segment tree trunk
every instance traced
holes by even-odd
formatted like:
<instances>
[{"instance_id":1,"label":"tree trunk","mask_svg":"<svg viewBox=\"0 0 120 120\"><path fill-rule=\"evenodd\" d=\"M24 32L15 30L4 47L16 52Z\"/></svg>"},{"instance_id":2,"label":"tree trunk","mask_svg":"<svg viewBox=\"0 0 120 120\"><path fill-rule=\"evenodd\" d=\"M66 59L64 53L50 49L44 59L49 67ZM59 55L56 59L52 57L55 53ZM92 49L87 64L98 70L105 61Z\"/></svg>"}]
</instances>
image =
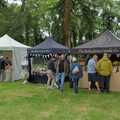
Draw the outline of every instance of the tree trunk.
<instances>
[{"instance_id":1,"label":"tree trunk","mask_svg":"<svg viewBox=\"0 0 120 120\"><path fill-rule=\"evenodd\" d=\"M25 4L26 0L21 0L22 2L21 8L21 12L24 12L25 10Z\"/></svg>"},{"instance_id":2,"label":"tree trunk","mask_svg":"<svg viewBox=\"0 0 120 120\"><path fill-rule=\"evenodd\" d=\"M29 36L29 29L27 24L25 24L25 40L27 45L31 45L29 44L30 42L29 39L30 41Z\"/></svg>"},{"instance_id":3,"label":"tree trunk","mask_svg":"<svg viewBox=\"0 0 120 120\"><path fill-rule=\"evenodd\" d=\"M37 26L34 26L33 31L34 29L34 41L35 39L34 45L37 45L39 43L37 31Z\"/></svg>"},{"instance_id":4,"label":"tree trunk","mask_svg":"<svg viewBox=\"0 0 120 120\"><path fill-rule=\"evenodd\" d=\"M70 41L70 16L72 8L72 0L64 0L64 14L63 23L64 37L64 41L66 46L70 47L71 42Z\"/></svg>"},{"instance_id":5,"label":"tree trunk","mask_svg":"<svg viewBox=\"0 0 120 120\"><path fill-rule=\"evenodd\" d=\"M76 35L77 37L76 31L73 30L72 32L73 34L73 47L77 45L76 40Z\"/></svg>"}]
</instances>

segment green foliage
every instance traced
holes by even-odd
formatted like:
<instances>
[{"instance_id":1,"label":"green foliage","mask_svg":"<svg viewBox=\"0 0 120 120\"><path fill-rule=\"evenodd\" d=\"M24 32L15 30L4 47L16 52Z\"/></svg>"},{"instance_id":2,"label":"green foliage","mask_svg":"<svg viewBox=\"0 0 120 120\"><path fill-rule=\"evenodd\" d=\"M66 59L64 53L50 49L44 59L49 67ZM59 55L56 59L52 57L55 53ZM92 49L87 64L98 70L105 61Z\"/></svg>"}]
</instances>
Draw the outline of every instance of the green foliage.
<instances>
[{"instance_id":1,"label":"green foliage","mask_svg":"<svg viewBox=\"0 0 120 120\"><path fill-rule=\"evenodd\" d=\"M119 11L120 2L111 0L112 1L104 0L88 0L75 0L71 1L73 2L72 10L70 20L70 35L71 45L74 46L75 46L82 42L82 40L83 36L86 40L90 40L96 37L99 33L105 31L103 30L109 29L115 31L119 30L118 29L118 21L114 22L115 18L118 19L119 19L120 15L117 11ZM53 35L57 36L58 40L59 38L63 40L63 19L64 7L63 9L64 4L64 0L60 0L57 4L55 9L54 12L56 9L56 13L59 17L55 19L54 17L53 21L55 21L53 25Z\"/></svg>"},{"instance_id":2,"label":"green foliage","mask_svg":"<svg viewBox=\"0 0 120 120\"><path fill-rule=\"evenodd\" d=\"M6 1L4 0L0 0L0 9L1 9L5 7L6 7Z\"/></svg>"},{"instance_id":3,"label":"green foliage","mask_svg":"<svg viewBox=\"0 0 120 120\"><path fill-rule=\"evenodd\" d=\"M4 8L0 11L2 11L0 15L1 16L0 23L1 24L0 31L0 36L6 34L12 35L13 37L18 38L21 36L22 32L22 19L20 15L18 14L19 8L19 7L12 5L6 8Z\"/></svg>"},{"instance_id":4,"label":"green foliage","mask_svg":"<svg viewBox=\"0 0 120 120\"><path fill-rule=\"evenodd\" d=\"M26 1L26 2L24 14L26 20L25 22L25 26L27 26L27 31L30 37L31 35L32 39L32 42L33 40L32 44L35 45L39 43L44 39L42 37L43 33L44 32L49 32L47 33L51 34L51 17L52 17L50 13L50 9L53 7L57 0L55 0L43 1L39 0L35 2L34 0L30 0Z\"/></svg>"},{"instance_id":5,"label":"green foliage","mask_svg":"<svg viewBox=\"0 0 120 120\"><path fill-rule=\"evenodd\" d=\"M47 33L50 35L48 36L53 36L58 41L63 44L65 43L64 38L64 14L65 10L64 6L65 0L22 0L22 4L21 6L16 4L12 5L13 4L8 4L5 0L1 0L0 3L0 26L1 24L0 31L0 36L7 34L19 41L32 46L37 44L44 40L44 38L47 36L43 33ZM118 33L118 32L120 28L120 9L119 11L120 5L120 1L116 0L72 0L72 9L70 15L69 23L70 40L71 46L75 46L83 42L83 38L86 40L90 40L94 38L101 32L107 29L109 29ZM118 36L120 36L119 33Z\"/></svg>"}]
</instances>

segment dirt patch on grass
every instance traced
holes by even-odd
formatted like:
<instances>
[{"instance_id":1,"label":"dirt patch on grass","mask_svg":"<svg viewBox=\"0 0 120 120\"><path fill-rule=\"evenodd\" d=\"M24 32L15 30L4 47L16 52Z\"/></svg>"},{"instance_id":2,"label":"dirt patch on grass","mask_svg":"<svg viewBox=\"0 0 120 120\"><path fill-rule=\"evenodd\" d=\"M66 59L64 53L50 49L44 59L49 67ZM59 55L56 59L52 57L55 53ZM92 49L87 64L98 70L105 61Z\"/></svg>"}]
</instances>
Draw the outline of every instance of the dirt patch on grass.
<instances>
[{"instance_id":1,"label":"dirt patch on grass","mask_svg":"<svg viewBox=\"0 0 120 120\"><path fill-rule=\"evenodd\" d=\"M44 118L49 118L51 114L52 115L55 115L53 114L57 111L57 107L55 105L54 107L47 109L45 110L47 111L42 111L40 112L40 116Z\"/></svg>"},{"instance_id":2,"label":"dirt patch on grass","mask_svg":"<svg viewBox=\"0 0 120 120\"><path fill-rule=\"evenodd\" d=\"M82 104L84 105L81 104L77 106L74 106L73 108L74 112L88 112L89 106L88 104Z\"/></svg>"},{"instance_id":3,"label":"dirt patch on grass","mask_svg":"<svg viewBox=\"0 0 120 120\"><path fill-rule=\"evenodd\" d=\"M13 92L6 92L8 91L5 92L1 94L0 93L0 98L3 100L11 100L17 97L32 97L34 94L27 92L22 92L18 91L20 92L14 91L15 92L11 91Z\"/></svg>"}]
</instances>

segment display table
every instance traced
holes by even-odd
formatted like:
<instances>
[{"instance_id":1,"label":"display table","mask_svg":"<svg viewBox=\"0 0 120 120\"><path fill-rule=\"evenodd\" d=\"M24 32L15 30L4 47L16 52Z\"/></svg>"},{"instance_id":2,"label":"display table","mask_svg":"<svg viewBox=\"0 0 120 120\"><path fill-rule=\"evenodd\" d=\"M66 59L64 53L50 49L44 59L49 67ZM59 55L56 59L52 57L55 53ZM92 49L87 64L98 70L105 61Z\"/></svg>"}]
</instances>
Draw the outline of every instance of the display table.
<instances>
[{"instance_id":1,"label":"display table","mask_svg":"<svg viewBox=\"0 0 120 120\"><path fill-rule=\"evenodd\" d=\"M117 72L116 71L117 68L114 68L111 76L110 85L110 91L119 91L120 93L120 71ZM80 88L88 88L88 75L86 71L83 72L83 77L81 81L80 79ZM120 66L119 69L120 70Z\"/></svg>"},{"instance_id":2,"label":"display table","mask_svg":"<svg viewBox=\"0 0 120 120\"><path fill-rule=\"evenodd\" d=\"M116 69L114 70L113 68L113 72L111 77L110 86L110 90L113 91L119 91L120 93L120 71L117 72L116 73ZM120 66L119 69L120 70Z\"/></svg>"},{"instance_id":3,"label":"display table","mask_svg":"<svg viewBox=\"0 0 120 120\"><path fill-rule=\"evenodd\" d=\"M48 79L47 74L48 73L33 73L33 75L32 73L30 77L29 75L28 82L33 83L37 83L46 84Z\"/></svg>"}]
</instances>

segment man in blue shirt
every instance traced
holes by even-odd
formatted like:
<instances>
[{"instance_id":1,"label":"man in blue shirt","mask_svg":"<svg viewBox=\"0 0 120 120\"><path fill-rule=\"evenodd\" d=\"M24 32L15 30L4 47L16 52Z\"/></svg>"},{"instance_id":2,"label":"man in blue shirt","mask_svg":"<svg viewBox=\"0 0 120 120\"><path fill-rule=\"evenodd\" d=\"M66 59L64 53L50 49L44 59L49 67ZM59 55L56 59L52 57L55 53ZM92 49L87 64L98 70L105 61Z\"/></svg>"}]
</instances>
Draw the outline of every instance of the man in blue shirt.
<instances>
[{"instance_id":1,"label":"man in blue shirt","mask_svg":"<svg viewBox=\"0 0 120 120\"><path fill-rule=\"evenodd\" d=\"M98 59L97 55L93 55L93 56L88 62L87 68L88 74L89 88L90 91L91 89L92 82L93 84L94 82L96 86L98 91L100 91L100 90L97 78L96 71L96 67L97 59Z\"/></svg>"}]
</instances>

